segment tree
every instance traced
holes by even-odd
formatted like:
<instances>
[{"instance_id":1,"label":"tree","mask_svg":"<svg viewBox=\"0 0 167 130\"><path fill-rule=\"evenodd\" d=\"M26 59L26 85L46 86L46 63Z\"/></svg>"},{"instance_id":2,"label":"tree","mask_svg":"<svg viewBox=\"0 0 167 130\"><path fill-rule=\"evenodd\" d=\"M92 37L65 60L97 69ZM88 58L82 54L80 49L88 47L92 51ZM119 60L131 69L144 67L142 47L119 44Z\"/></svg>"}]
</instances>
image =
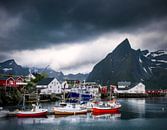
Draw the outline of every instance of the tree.
<instances>
[{"instance_id":1,"label":"tree","mask_svg":"<svg viewBox=\"0 0 167 130\"><path fill-rule=\"evenodd\" d=\"M30 93L36 90L36 86L39 81L49 76L48 75L47 73L33 73L33 74L35 77L35 79L31 79L30 83L29 81L26 87L27 92Z\"/></svg>"}]
</instances>

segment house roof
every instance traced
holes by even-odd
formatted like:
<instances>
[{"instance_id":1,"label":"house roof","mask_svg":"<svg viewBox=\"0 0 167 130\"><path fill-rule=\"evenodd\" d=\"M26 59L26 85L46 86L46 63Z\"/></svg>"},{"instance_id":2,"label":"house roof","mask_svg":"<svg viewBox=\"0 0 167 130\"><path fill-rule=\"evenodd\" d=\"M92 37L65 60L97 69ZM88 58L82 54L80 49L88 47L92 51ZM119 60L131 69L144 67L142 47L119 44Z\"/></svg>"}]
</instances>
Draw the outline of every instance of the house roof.
<instances>
[{"instance_id":1,"label":"house roof","mask_svg":"<svg viewBox=\"0 0 167 130\"><path fill-rule=\"evenodd\" d=\"M122 82L118 82L118 86L128 86L132 83L131 82L123 81L125 82L120 81Z\"/></svg>"},{"instance_id":2,"label":"house roof","mask_svg":"<svg viewBox=\"0 0 167 130\"><path fill-rule=\"evenodd\" d=\"M43 79L36 84L38 85L47 85L55 78L45 78Z\"/></svg>"},{"instance_id":3,"label":"house roof","mask_svg":"<svg viewBox=\"0 0 167 130\"><path fill-rule=\"evenodd\" d=\"M138 84L140 83L131 83L128 87L122 88L118 88L117 86L117 90L128 90L134 87Z\"/></svg>"}]
</instances>

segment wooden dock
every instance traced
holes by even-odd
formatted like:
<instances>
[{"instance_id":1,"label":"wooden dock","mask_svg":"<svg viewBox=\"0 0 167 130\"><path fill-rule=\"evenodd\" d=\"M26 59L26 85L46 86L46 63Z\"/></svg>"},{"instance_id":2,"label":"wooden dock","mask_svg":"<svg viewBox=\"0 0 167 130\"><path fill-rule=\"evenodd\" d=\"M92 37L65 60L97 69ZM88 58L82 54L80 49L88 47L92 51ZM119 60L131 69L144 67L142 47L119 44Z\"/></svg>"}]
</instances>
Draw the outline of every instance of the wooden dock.
<instances>
[{"instance_id":1,"label":"wooden dock","mask_svg":"<svg viewBox=\"0 0 167 130\"><path fill-rule=\"evenodd\" d=\"M166 93L116 93L112 94L112 96L116 96L118 98L142 98L155 97L161 97L166 96Z\"/></svg>"},{"instance_id":2,"label":"wooden dock","mask_svg":"<svg viewBox=\"0 0 167 130\"><path fill-rule=\"evenodd\" d=\"M32 103L30 104L35 103L38 101L34 100L27 100L26 103ZM52 102L48 99L44 100L40 100L41 103L50 102Z\"/></svg>"}]
</instances>

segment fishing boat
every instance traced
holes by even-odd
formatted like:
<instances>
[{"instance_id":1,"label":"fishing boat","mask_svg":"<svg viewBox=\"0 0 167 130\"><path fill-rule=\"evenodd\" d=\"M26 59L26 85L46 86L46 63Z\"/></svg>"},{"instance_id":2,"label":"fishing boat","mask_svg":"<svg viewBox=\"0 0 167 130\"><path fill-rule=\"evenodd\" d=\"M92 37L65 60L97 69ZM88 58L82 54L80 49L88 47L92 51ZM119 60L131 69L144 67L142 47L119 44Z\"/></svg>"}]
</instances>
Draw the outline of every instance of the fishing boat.
<instances>
[{"instance_id":1,"label":"fishing boat","mask_svg":"<svg viewBox=\"0 0 167 130\"><path fill-rule=\"evenodd\" d=\"M47 111L49 110L41 108L41 106L39 104L39 97L37 94L37 100L36 104L32 104L32 109L30 110L26 110L18 111L16 114L17 117L45 117L47 115ZM25 105L25 94L23 97L23 109Z\"/></svg>"},{"instance_id":2,"label":"fishing boat","mask_svg":"<svg viewBox=\"0 0 167 130\"><path fill-rule=\"evenodd\" d=\"M110 97L109 95L110 99L109 101L101 101L92 107L92 112L94 115L103 114L110 114L119 113L120 112L121 104L117 102L117 100L113 97L111 95L111 86L110 89Z\"/></svg>"},{"instance_id":3,"label":"fishing boat","mask_svg":"<svg viewBox=\"0 0 167 130\"><path fill-rule=\"evenodd\" d=\"M86 114L87 113L87 109L82 107L82 105L78 104L81 102L75 103L67 103L65 97L65 90L63 96L63 101L58 105L60 106L55 106L53 109L53 110L56 116L57 115L71 115L82 114ZM79 99L81 99L81 94L80 97Z\"/></svg>"},{"instance_id":4,"label":"fishing boat","mask_svg":"<svg viewBox=\"0 0 167 130\"><path fill-rule=\"evenodd\" d=\"M5 110L4 111L2 107L0 107L0 119L2 117L6 117L7 116L9 111Z\"/></svg>"},{"instance_id":5,"label":"fishing boat","mask_svg":"<svg viewBox=\"0 0 167 130\"><path fill-rule=\"evenodd\" d=\"M18 111L16 115L18 117L45 117L47 114L47 109L43 109L38 105L32 104L32 109L31 110L23 111L25 110L21 111Z\"/></svg>"},{"instance_id":6,"label":"fishing boat","mask_svg":"<svg viewBox=\"0 0 167 130\"><path fill-rule=\"evenodd\" d=\"M86 114L87 113L87 109L83 108L82 108L80 104L70 103L66 103L66 105L57 107L54 107L54 113L57 115L71 115L82 114Z\"/></svg>"},{"instance_id":7,"label":"fishing boat","mask_svg":"<svg viewBox=\"0 0 167 130\"><path fill-rule=\"evenodd\" d=\"M94 114L103 114L112 113L110 114L114 113L118 113L120 110L121 106L122 105L114 101L113 102L109 101L104 102L103 100L102 102L100 102L94 106L93 105L92 112Z\"/></svg>"}]
</instances>

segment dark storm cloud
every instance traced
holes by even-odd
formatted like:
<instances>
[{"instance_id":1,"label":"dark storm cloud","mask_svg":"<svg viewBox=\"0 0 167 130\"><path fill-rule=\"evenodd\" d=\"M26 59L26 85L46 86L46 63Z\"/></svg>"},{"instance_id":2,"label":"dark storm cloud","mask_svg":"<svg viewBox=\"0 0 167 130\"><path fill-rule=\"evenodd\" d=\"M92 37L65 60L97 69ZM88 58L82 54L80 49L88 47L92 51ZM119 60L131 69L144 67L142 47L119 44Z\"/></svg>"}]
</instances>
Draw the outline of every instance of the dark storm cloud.
<instances>
[{"instance_id":1,"label":"dark storm cloud","mask_svg":"<svg viewBox=\"0 0 167 130\"><path fill-rule=\"evenodd\" d=\"M151 49L156 50L160 50L164 49L162 50L166 49L167 51L167 41L166 34L167 33L163 34L157 33L159 34L155 34L153 38L152 36L150 39L150 37L145 39L144 41L145 43L145 48L149 48L148 49L152 46L153 46L155 47Z\"/></svg>"},{"instance_id":2,"label":"dark storm cloud","mask_svg":"<svg viewBox=\"0 0 167 130\"><path fill-rule=\"evenodd\" d=\"M90 40L88 39L94 38L100 34L105 33L111 31L122 31L127 32L135 30L150 22L163 19L167 13L167 0L143 0L139 1L131 0L37 0L0 0L0 11L4 11L0 15L6 14L0 19L1 26L7 21L13 18L17 17L19 22L11 29L10 28L4 31L2 29L0 32L0 42L1 50L12 50L29 49L44 48L53 45L53 44L70 43L77 41ZM6 31L5 36L2 34Z\"/></svg>"}]
</instances>

